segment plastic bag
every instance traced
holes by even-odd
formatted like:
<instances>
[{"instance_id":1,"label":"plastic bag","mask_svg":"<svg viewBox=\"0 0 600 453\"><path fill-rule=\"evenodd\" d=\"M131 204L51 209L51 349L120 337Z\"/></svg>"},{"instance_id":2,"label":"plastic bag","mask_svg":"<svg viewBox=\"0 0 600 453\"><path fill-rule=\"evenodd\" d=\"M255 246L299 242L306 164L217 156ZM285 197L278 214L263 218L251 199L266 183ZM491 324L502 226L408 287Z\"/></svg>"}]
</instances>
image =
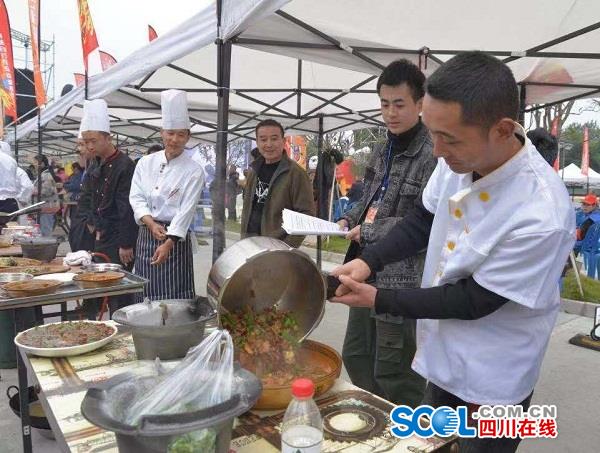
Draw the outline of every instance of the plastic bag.
<instances>
[{"instance_id":1,"label":"plastic bag","mask_svg":"<svg viewBox=\"0 0 600 453\"><path fill-rule=\"evenodd\" d=\"M125 422L136 426L144 415L159 415L189 412L200 410L223 402L231 398L234 381L234 369L233 365L234 351L233 343L229 332L225 330L215 330L198 345L190 350L180 364L160 378L156 386L144 394L131 405L125 416Z\"/></svg>"}]
</instances>

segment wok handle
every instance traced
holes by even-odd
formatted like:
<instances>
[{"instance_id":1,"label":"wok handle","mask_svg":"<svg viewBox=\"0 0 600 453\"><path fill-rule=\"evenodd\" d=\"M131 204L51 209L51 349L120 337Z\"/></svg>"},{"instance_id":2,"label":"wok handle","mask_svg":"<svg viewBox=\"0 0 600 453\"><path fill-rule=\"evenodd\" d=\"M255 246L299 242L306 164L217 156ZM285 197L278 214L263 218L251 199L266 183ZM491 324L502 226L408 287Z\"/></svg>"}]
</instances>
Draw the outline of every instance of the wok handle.
<instances>
[{"instance_id":1,"label":"wok handle","mask_svg":"<svg viewBox=\"0 0 600 453\"><path fill-rule=\"evenodd\" d=\"M326 299L333 298L337 289L341 284L340 280L336 277L332 275L322 271L322 275L326 283Z\"/></svg>"}]
</instances>

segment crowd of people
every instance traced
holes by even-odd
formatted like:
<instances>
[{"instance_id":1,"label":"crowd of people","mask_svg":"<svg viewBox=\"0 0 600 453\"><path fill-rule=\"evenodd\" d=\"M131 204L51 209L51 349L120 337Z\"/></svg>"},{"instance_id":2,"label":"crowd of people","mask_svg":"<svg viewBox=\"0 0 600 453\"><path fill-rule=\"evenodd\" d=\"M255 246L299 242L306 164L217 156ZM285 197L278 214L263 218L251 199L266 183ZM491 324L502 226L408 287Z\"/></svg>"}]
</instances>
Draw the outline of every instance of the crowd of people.
<instances>
[{"instance_id":1,"label":"crowd of people","mask_svg":"<svg viewBox=\"0 0 600 453\"><path fill-rule=\"evenodd\" d=\"M479 405L516 404L528 408L559 307L558 281L576 236L574 211L563 182L548 164L554 161L556 141L542 130L527 134L518 121L519 93L513 74L502 61L480 52L464 52L446 62L427 79L416 65L404 59L386 66L376 83L382 117L388 130L386 142L374 148L362 182L355 190L352 206L337 222L351 240L344 264L333 272L341 282L332 301L350 306L342 357L352 383L395 403L415 407L423 402L435 407L466 405L472 413ZM167 90L161 94L163 146L134 162L112 144L107 104L100 99L85 102L78 145L86 167L74 168L72 180L63 183L78 203L71 227L71 249L99 252L150 281L137 299L185 299L195 296L190 228L205 182L204 170L184 151L191 134L185 91ZM268 236L299 247L304 237L288 235L281 226L284 208L311 215L316 213L315 193L307 173L284 150L285 130L279 122L268 118L258 123L255 130L257 147L243 185L241 237ZM50 210L57 209L57 174L42 155L33 162L42 181L42 192L31 191L47 202L41 226L46 233L53 228ZM481 439L460 439L462 452L516 451L519 438ZM591 224L600 220L595 195L586 196L578 219L578 239L582 240ZM235 199L242 188L236 168L227 169L227 205L230 220L237 219ZM21 195L7 190L0 178L0 211L12 211ZM16 171L2 160L3 174ZM113 310L132 301L116 300Z\"/></svg>"}]
</instances>

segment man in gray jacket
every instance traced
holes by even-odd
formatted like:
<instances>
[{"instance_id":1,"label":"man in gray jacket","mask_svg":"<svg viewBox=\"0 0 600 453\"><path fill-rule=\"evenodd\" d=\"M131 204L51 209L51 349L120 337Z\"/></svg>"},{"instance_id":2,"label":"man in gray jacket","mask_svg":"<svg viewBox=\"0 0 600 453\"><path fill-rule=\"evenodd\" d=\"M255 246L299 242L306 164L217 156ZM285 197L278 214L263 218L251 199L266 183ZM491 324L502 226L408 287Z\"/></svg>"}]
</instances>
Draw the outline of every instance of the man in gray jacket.
<instances>
[{"instance_id":1,"label":"man in gray jacket","mask_svg":"<svg viewBox=\"0 0 600 453\"><path fill-rule=\"evenodd\" d=\"M433 145L428 131L420 120L425 78L417 66L406 60L397 60L387 66L378 79L377 89L381 104L382 117L388 129L386 143L375 147L365 174L365 188L363 198L337 222L350 230L346 238L352 240L345 260L350 261L359 255L362 248L379 240L413 207L416 198L425 186L436 165L436 160L432 154ZM416 349L414 320L386 314L378 316L370 309L352 307L350 311L343 349L344 364L353 383L394 403L417 406L422 399L426 381L411 369L411 363ZM380 289L416 288L420 286L425 253L388 265L369 282Z\"/></svg>"}]
</instances>

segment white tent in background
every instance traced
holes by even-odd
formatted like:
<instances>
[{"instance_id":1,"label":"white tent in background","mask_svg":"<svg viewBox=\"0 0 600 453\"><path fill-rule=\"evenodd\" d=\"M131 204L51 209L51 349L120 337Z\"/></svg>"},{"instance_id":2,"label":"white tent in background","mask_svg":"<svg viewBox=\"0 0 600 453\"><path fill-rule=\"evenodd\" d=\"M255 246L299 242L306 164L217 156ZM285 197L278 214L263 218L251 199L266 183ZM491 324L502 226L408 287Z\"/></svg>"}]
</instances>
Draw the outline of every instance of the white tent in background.
<instances>
[{"instance_id":1,"label":"white tent in background","mask_svg":"<svg viewBox=\"0 0 600 453\"><path fill-rule=\"evenodd\" d=\"M596 172L591 168L589 168L588 175L583 175L580 168L576 164L572 163L560 170L558 174L562 177L566 185L571 186L585 186L589 183L590 186L600 186L600 173Z\"/></svg>"}]
</instances>

